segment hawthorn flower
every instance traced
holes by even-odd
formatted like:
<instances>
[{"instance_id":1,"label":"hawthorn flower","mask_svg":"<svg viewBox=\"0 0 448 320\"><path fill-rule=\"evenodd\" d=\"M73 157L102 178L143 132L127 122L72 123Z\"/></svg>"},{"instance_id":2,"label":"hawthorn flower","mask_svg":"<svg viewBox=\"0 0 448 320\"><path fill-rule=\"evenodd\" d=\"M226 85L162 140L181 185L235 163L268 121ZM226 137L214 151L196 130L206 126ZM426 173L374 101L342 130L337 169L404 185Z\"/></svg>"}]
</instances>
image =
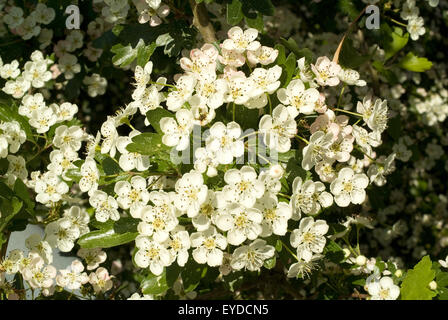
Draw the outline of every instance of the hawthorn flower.
<instances>
[{"instance_id":1,"label":"hawthorn flower","mask_svg":"<svg viewBox=\"0 0 448 320\"><path fill-rule=\"evenodd\" d=\"M174 207L171 202L154 206L146 206L139 210L140 219L143 221L139 223L137 230L141 235L150 236L157 242L162 243L166 241L169 236L169 232L175 229L178 224L178 220L175 214ZM161 193L156 194L152 193L152 197L158 197L162 198L161 201L167 201L164 200L165 194Z\"/></svg>"},{"instance_id":2,"label":"hawthorn flower","mask_svg":"<svg viewBox=\"0 0 448 320\"><path fill-rule=\"evenodd\" d=\"M265 191L264 183L258 179L254 168L246 165L239 170L237 169L229 169L224 175L224 181L228 184L223 189L222 195L224 199L233 203L238 203L243 205L248 208L251 208L255 203L257 199L262 197Z\"/></svg>"},{"instance_id":3,"label":"hawthorn flower","mask_svg":"<svg viewBox=\"0 0 448 320\"><path fill-rule=\"evenodd\" d=\"M87 270L94 270L99 267L100 264L106 261L107 255L104 251L101 250L101 248L91 248L93 249L80 248L77 253L78 256L84 260L87 264Z\"/></svg>"},{"instance_id":4,"label":"hawthorn flower","mask_svg":"<svg viewBox=\"0 0 448 320\"><path fill-rule=\"evenodd\" d=\"M243 141L237 139L241 136L241 129L238 123L234 122L230 122L226 125L221 122L215 122L210 129L210 134L206 140L206 150L213 152L216 156L216 160L221 164L228 164L232 162L234 158L242 156L244 153L244 145Z\"/></svg>"},{"instance_id":5,"label":"hawthorn flower","mask_svg":"<svg viewBox=\"0 0 448 320\"><path fill-rule=\"evenodd\" d=\"M177 260L178 265L182 267L187 263L189 255L188 251L191 245L190 237L188 232L179 227L178 227L171 232L170 231L170 236L167 242L167 246L170 253L172 261Z\"/></svg>"},{"instance_id":6,"label":"hawthorn flower","mask_svg":"<svg viewBox=\"0 0 448 320\"><path fill-rule=\"evenodd\" d=\"M29 123L32 127L36 128L36 132L39 133L43 133L47 132L50 128L52 126L57 122L57 117L51 108L46 107L44 108L38 109L33 111L30 118Z\"/></svg>"},{"instance_id":7,"label":"hawthorn flower","mask_svg":"<svg viewBox=\"0 0 448 320\"><path fill-rule=\"evenodd\" d=\"M88 225L90 221L90 217L88 213L87 213L85 209L78 206L73 206L68 209L64 210L63 217L64 218L69 220L72 225L73 226L78 228L81 236L89 232L90 230Z\"/></svg>"},{"instance_id":8,"label":"hawthorn flower","mask_svg":"<svg viewBox=\"0 0 448 320\"><path fill-rule=\"evenodd\" d=\"M65 79L69 80L73 78L75 74L80 72L81 71L81 67L79 63L77 63L78 61L77 57L71 54L66 53L59 59L59 63L58 63L60 71L64 73Z\"/></svg>"},{"instance_id":9,"label":"hawthorn flower","mask_svg":"<svg viewBox=\"0 0 448 320\"><path fill-rule=\"evenodd\" d=\"M72 250L74 246L74 242L79 238L80 234L79 228L73 225L69 219L65 219L63 218L48 224L45 229L45 240L53 247L57 248L63 252L68 252Z\"/></svg>"},{"instance_id":10,"label":"hawthorn flower","mask_svg":"<svg viewBox=\"0 0 448 320\"><path fill-rule=\"evenodd\" d=\"M216 227L212 226L205 231L193 233L190 238L191 240L191 247L195 248L192 253L192 255L195 261L200 264L207 264L212 267L219 266L222 264L223 258L223 251L227 246L227 242L226 237L216 231Z\"/></svg>"},{"instance_id":11,"label":"hawthorn flower","mask_svg":"<svg viewBox=\"0 0 448 320\"><path fill-rule=\"evenodd\" d=\"M44 3L38 3L35 8L34 13L36 20L37 23L40 23L46 25L52 22L55 18L56 14L54 9L45 5Z\"/></svg>"},{"instance_id":12,"label":"hawthorn flower","mask_svg":"<svg viewBox=\"0 0 448 320\"><path fill-rule=\"evenodd\" d=\"M110 276L106 268L100 267L94 272L90 273L89 278L89 283L92 285L95 292L97 294L101 292L106 292L112 289L113 285L112 276Z\"/></svg>"},{"instance_id":13,"label":"hawthorn flower","mask_svg":"<svg viewBox=\"0 0 448 320\"><path fill-rule=\"evenodd\" d=\"M407 30L409 33L412 40L417 41L420 36L424 35L426 31L424 27L424 22L423 17L413 17L408 20Z\"/></svg>"},{"instance_id":14,"label":"hawthorn flower","mask_svg":"<svg viewBox=\"0 0 448 320\"><path fill-rule=\"evenodd\" d=\"M228 89L228 85L226 79L217 79L216 73L208 73L201 75L196 84L196 94L201 98L201 103L205 104L212 109L216 109L221 106L224 102L224 96Z\"/></svg>"},{"instance_id":15,"label":"hawthorn flower","mask_svg":"<svg viewBox=\"0 0 448 320\"><path fill-rule=\"evenodd\" d=\"M142 155L136 152L132 152L128 151L126 147L132 142L132 138L142 133L136 130L134 130L126 137L118 137L117 139L116 146L118 150L121 154L119 160L119 164L121 168L125 171L130 171L134 169L138 171L144 171L149 168L150 164L149 156Z\"/></svg>"},{"instance_id":16,"label":"hawthorn flower","mask_svg":"<svg viewBox=\"0 0 448 320\"><path fill-rule=\"evenodd\" d=\"M253 65L255 65L259 63L262 65L268 65L274 62L276 59L278 55L278 50L270 47L264 46L260 46L257 50L253 51L247 51L247 58L249 62Z\"/></svg>"},{"instance_id":17,"label":"hawthorn flower","mask_svg":"<svg viewBox=\"0 0 448 320\"><path fill-rule=\"evenodd\" d=\"M227 83L228 85L228 89L224 97L224 102L232 102L236 104L241 105L245 104L255 95L253 94L254 84L252 78L247 78L244 74L236 73L229 76Z\"/></svg>"},{"instance_id":18,"label":"hawthorn flower","mask_svg":"<svg viewBox=\"0 0 448 320\"><path fill-rule=\"evenodd\" d=\"M378 147L381 143L381 136L379 132L378 131L370 132L370 133L365 129L354 124L353 129L353 135L356 140L356 142L367 155L372 155L372 147Z\"/></svg>"},{"instance_id":19,"label":"hawthorn flower","mask_svg":"<svg viewBox=\"0 0 448 320\"><path fill-rule=\"evenodd\" d=\"M232 254L231 267L236 270L246 269L250 271L258 271L263 265L265 260L269 259L273 257L275 253L275 249L272 245L267 245L265 240L257 239L250 244L246 246L242 246L236 249Z\"/></svg>"},{"instance_id":20,"label":"hawthorn flower","mask_svg":"<svg viewBox=\"0 0 448 320\"><path fill-rule=\"evenodd\" d=\"M327 207L331 206L333 202L333 198L330 193L326 192L325 185L319 181L315 182L308 180L303 182L301 177L296 177L293 182L293 194L291 197L291 204L294 212L293 217L296 220L300 219L302 213L313 215L318 213L322 207Z\"/></svg>"},{"instance_id":21,"label":"hawthorn flower","mask_svg":"<svg viewBox=\"0 0 448 320\"><path fill-rule=\"evenodd\" d=\"M216 226L222 230L227 232L227 240L229 244L235 245L239 245L247 239L252 240L256 239L261 234L262 230L261 224L263 219L262 213L257 208L247 208L236 203L232 203L223 210L216 219Z\"/></svg>"},{"instance_id":22,"label":"hawthorn flower","mask_svg":"<svg viewBox=\"0 0 448 320\"><path fill-rule=\"evenodd\" d=\"M22 76L18 76L15 80L8 80L2 90L4 92L7 94L12 95L13 98L19 99L21 98L27 93L31 86L31 82L27 80Z\"/></svg>"},{"instance_id":23,"label":"hawthorn flower","mask_svg":"<svg viewBox=\"0 0 448 320\"><path fill-rule=\"evenodd\" d=\"M63 180L71 180L64 174L70 169L74 169L78 168L72 163L78 159L78 153L71 149L67 149L63 151L55 149L50 154L50 163L47 167L48 170L58 175L62 175Z\"/></svg>"},{"instance_id":24,"label":"hawthorn flower","mask_svg":"<svg viewBox=\"0 0 448 320\"><path fill-rule=\"evenodd\" d=\"M190 51L190 58L184 57L180 59L180 63L181 67L185 70L187 74L192 75L194 78L199 79L205 76L211 75L215 74L216 65L216 61L219 53L215 46L209 43L205 43L200 49L194 49Z\"/></svg>"},{"instance_id":25,"label":"hawthorn flower","mask_svg":"<svg viewBox=\"0 0 448 320\"><path fill-rule=\"evenodd\" d=\"M218 61L219 60L221 64L232 67L237 68L242 66L245 64L246 60L244 56L241 52L234 50L228 50L222 47L221 49L221 53L218 57Z\"/></svg>"},{"instance_id":26,"label":"hawthorn flower","mask_svg":"<svg viewBox=\"0 0 448 320\"><path fill-rule=\"evenodd\" d=\"M88 76L84 77L83 81L83 85L84 84L88 86L88 93L90 97L95 97L99 95L103 95L105 93L107 85L107 80L96 73L95 73L91 75L93 76Z\"/></svg>"},{"instance_id":27,"label":"hawthorn flower","mask_svg":"<svg viewBox=\"0 0 448 320\"><path fill-rule=\"evenodd\" d=\"M383 186L386 182L385 175L389 174L395 170L394 160L397 154L393 153L387 157L383 156L379 157L369 168L367 172L371 182L375 183L378 186Z\"/></svg>"},{"instance_id":28,"label":"hawthorn flower","mask_svg":"<svg viewBox=\"0 0 448 320\"><path fill-rule=\"evenodd\" d=\"M24 67L23 76L25 80L29 81L34 88L42 88L45 84L48 81L52 78L52 74L47 68L47 60L40 60L38 61L29 61L25 63Z\"/></svg>"},{"instance_id":29,"label":"hawthorn flower","mask_svg":"<svg viewBox=\"0 0 448 320\"><path fill-rule=\"evenodd\" d=\"M20 124L16 121L14 120L10 122L0 123L0 130L3 130L3 135L6 139L9 145L9 151L12 153L16 153L19 149L22 144L25 143L26 139L26 134L24 130L22 130Z\"/></svg>"},{"instance_id":30,"label":"hawthorn flower","mask_svg":"<svg viewBox=\"0 0 448 320\"><path fill-rule=\"evenodd\" d=\"M317 131L311 135L309 143L307 146L305 146L302 152L303 153L303 157L301 165L305 170L309 170L317 163L322 160L326 158L329 153L329 148L333 141L333 135L331 132L325 133L322 131Z\"/></svg>"},{"instance_id":31,"label":"hawthorn flower","mask_svg":"<svg viewBox=\"0 0 448 320\"><path fill-rule=\"evenodd\" d=\"M148 22L151 27L159 26L162 22L161 18L164 18L169 15L170 11L169 7L165 4L161 4L161 0L133 0L133 2L136 7L139 14L138 20L141 25Z\"/></svg>"},{"instance_id":32,"label":"hawthorn flower","mask_svg":"<svg viewBox=\"0 0 448 320\"><path fill-rule=\"evenodd\" d=\"M337 86L340 81L338 77L341 71L340 65L335 62L331 61L328 57L324 56L318 58L315 64L311 64L311 68L316 77L314 78L318 84L322 86Z\"/></svg>"},{"instance_id":33,"label":"hawthorn flower","mask_svg":"<svg viewBox=\"0 0 448 320\"><path fill-rule=\"evenodd\" d=\"M330 190L334 196L334 200L338 206L343 207L347 207L351 203L356 204L360 204L364 202L366 195L365 188L369 185L369 180L367 176L363 173L355 174L352 168L345 167L339 171L338 176L330 185Z\"/></svg>"},{"instance_id":34,"label":"hawthorn flower","mask_svg":"<svg viewBox=\"0 0 448 320\"><path fill-rule=\"evenodd\" d=\"M171 264L171 258L169 250L165 246L165 245L153 240L149 237L140 235L135 239L135 244L138 249L134 257L134 260L137 266L141 268L146 268L149 266L150 271L155 275L160 275L163 271L163 269Z\"/></svg>"},{"instance_id":35,"label":"hawthorn flower","mask_svg":"<svg viewBox=\"0 0 448 320\"><path fill-rule=\"evenodd\" d=\"M194 227L195 227L197 231L203 231L207 230L210 226L216 215L217 202L215 192L209 189L207 191L207 195L204 201L201 205L199 209L199 213L192 219L192 223Z\"/></svg>"},{"instance_id":36,"label":"hawthorn flower","mask_svg":"<svg viewBox=\"0 0 448 320\"><path fill-rule=\"evenodd\" d=\"M387 100L376 99L373 105L370 97L364 98L362 103L358 101L357 108L357 112L362 114L364 122L368 125L368 127L374 131L378 131L380 133L384 131L387 127L388 113Z\"/></svg>"},{"instance_id":37,"label":"hawthorn flower","mask_svg":"<svg viewBox=\"0 0 448 320\"><path fill-rule=\"evenodd\" d=\"M143 177L137 176L132 177L130 182L126 181L120 181L115 184L114 191L118 196L117 202L121 209L127 209L131 208L131 215L135 211L147 204L149 200L149 193L146 188L146 181Z\"/></svg>"},{"instance_id":38,"label":"hawthorn flower","mask_svg":"<svg viewBox=\"0 0 448 320\"><path fill-rule=\"evenodd\" d=\"M117 141L119 137L116 127L115 121L114 117L108 116L107 120L103 123L100 130L101 134L104 138L103 142L101 145L101 153L104 154L109 153L111 157L115 157Z\"/></svg>"},{"instance_id":39,"label":"hawthorn flower","mask_svg":"<svg viewBox=\"0 0 448 320\"><path fill-rule=\"evenodd\" d=\"M50 106L57 117L57 122L69 121L72 120L74 115L78 112L78 108L76 104L74 104L67 102L65 102L60 105L55 104L51 104Z\"/></svg>"},{"instance_id":40,"label":"hawthorn flower","mask_svg":"<svg viewBox=\"0 0 448 320\"><path fill-rule=\"evenodd\" d=\"M291 146L291 140L297 133L297 124L294 119L298 114L297 110L292 107L286 107L280 104L273 111L272 115L265 115L260 119L259 130L264 136L264 143L270 148L282 153L290 150Z\"/></svg>"},{"instance_id":41,"label":"hawthorn flower","mask_svg":"<svg viewBox=\"0 0 448 320\"><path fill-rule=\"evenodd\" d=\"M288 221L292 216L292 208L288 203L284 202L279 202L276 196L272 194L265 194L262 198L258 200L254 207L258 209L263 214L263 219L261 224L262 230L261 237L267 237L273 234L284 236L287 231Z\"/></svg>"},{"instance_id":42,"label":"hawthorn flower","mask_svg":"<svg viewBox=\"0 0 448 320\"><path fill-rule=\"evenodd\" d=\"M290 240L292 248L297 248L297 255L299 259L302 259L306 262L310 262L314 254L320 254L323 250L326 242L325 235L328 231L329 226L327 224L325 220L318 220L314 221L313 217L308 217L301 219L299 227L291 232Z\"/></svg>"},{"instance_id":43,"label":"hawthorn flower","mask_svg":"<svg viewBox=\"0 0 448 320\"><path fill-rule=\"evenodd\" d=\"M361 87L366 85L366 81L364 80L359 79L360 77L359 73L355 70L351 69L341 69L340 73L338 75L339 79L343 82L349 85L354 85L359 86Z\"/></svg>"},{"instance_id":44,"label":"hawthorn flower","mask_svg":"<svg viewBox=\"0 0 448 320\"><path fill-rule=\"evenodd\" d=\"M84 267L82 263L78 260L74 260L68 268L60 270L59 271L60 274L56 276L56 284L61 287L66 288L70 290L76 290L80 289L82 285L86 284L90 280L85 271L84 273Z\"/></svg>"},{"instance_id":45,"label":"hawthorn flower","mask_svg":"<svg viewBox=\"0 0 448 320\"><path fill-rule=\"evenodd\" d=\"M184 150L189 146L190 134L193 129L193 120L194 118L192 113L190 110L182 109L176 112L176 120L170 117L165 117L160 120L160 127L164 134L162 138L162 142L166 145L172 147L176 146L176 150L180 151Z\"/></svg>"},{"instance_id":46,"label":"hawthorn flower","mask_svg":"<svg viewBox=\"0 0 448 320\"><path fill-rule=\"evenodd\" d=\"M95 218L100 222L105 222L110 219L116 221L120 219L120 215L117 209L118 207L117 201L111 196L104 192L105 191L95 190L90 197L89 202L92 207L96 209L95 212Z\"/></svg>"},{"instance_id":47,"label":"hawthorn flower","mask_svg":"<svg viewBox=\"0 0 448 320\"><path fill-rule=\"evenodd\" d=\"M43 95L41 93L37 93L33 95L26 94L22 99L22 102L18 110L19 114L25 117L29 118L33 111L38 109L45 108L46 106Z\"/></svg>"},{"instance_id":48,"label":"hawthorn flower","mask_svg":"<svg viewBox=\"0 0 448 320\"><path fill-rule=\"evenodd\" d=\"M201 173L200 173L193 170L188 173L184 174L181 179L177 180L175 187L176 194L173 196L173 200L176 207L181 211L187 213L188 217L192 218L196 216L199 212L201 204L206 200L208 187L204 183L203 178Z\"/></svg>"},{"instance_id":49,"label":"hawthorn flower","mask_svg":"<svg viewBox=\"0 0 448 320\"><path fill-rule=\"evenodd\" d=\"M196 160L194 162L194 169L201 173L205 172L208 177L213 177L217 175L217 170L216 168L219 164L218 160L216 159L216 155L211 151L207 150L206 148L200 147L202 148L197 148L195 151L195 156Z\"/></svg>"},{"instance_id":50,"label":"hawthorn flower","mask_svg":"<svg viewBox=\"0 0 448 320\"><path fill-rule=\"evenodd\" d=\"M0 266L4 271L7 274L14 274L18 272L19 272L21 262L24 258L23 253L21 250L15 249L9 252L7 257L0 262Z\"/></svg>"},{"instance_id":51,"label":"hawthorn flower","mask_svg":"<svg viewBox=\"0 0 448 320\"><path fill-rule=\"evenodd\" d=\"M19 63L17 60L13 60L12 62L8 64L4 64L3 66L0 66L0 77L4 79L9 79L9 78L13 79L17 78L20 74Z\"/></svg>"},{"instance_id":52,"label":"hawthorn flower","mask_svg":"<svg viewBox=\"0 0 448 320\"><path fill-rule=\"evenodd\" d=\"M278 65L268 69L260 68L254 69L250 76L253 84L251 94L253 97L264 93L273 94L277 90L280 85L280 81L278 80L280 77L282 72L282 68Z\"/></svg>"},{"instance_id":53,"label":"hawthorn flower","mask_svg":"<svg viewBox=\"0 0 448 320\"><path fill-rule=\"evenodd\" d=\"M21 272L23 277L33 289L39 288L44 289L49 289L54 283L54 278L56 277L57 271L55 267L51 265L44 266L44 261L41 257L37 256L38 257L33 258L30 264L25 268Z\"/></svg>"},{"instance_id":54,"label":"hawthorn flower","mask_svg":"<svg viewBox=\"0 0 448 320\"><path fill-rule=\"evenodd\" d=\"M260 47L260 43L254 40L258 37L258 32L256 29L252 28L247 29L243 32L241 28L237 26L233 26L228 32L228 38L222 43L222 47L227 50L235 50L242 53L247 50L251 51L255 51Z\"/></svg>"},{"instance_id":55,"label":"hawthorn flower","mask_svg":"<svg viewBox=\"0 0 448 320\"><path fill-rule=\"evenodd\" d=\"M36 181L35 190L37 194L36 201L46 205L60 201L64 194L68 193L69 189L68 185L63 181L53 172L50 171L43 174L41 178Z\"/></svg>"},{"instance_id":56,"label":"hawthorn flower","mask_svg":"<svg viewBox=\"0 0 448 320\"><path fill-rule=\"evenodd\" d=\"M394 284L392 278L386 276L377 281L373 281L367 285L366 284L368 293L371 295L371 300L396 300L400 294L400 290L398 286Z\"/></svg>"},{"instance_id":57,"label":"hawthorn flower","mask_svg":"<svg viewBox=\"0 0 448 320\"><path fill-rule=\"evenodd\" d=\"M315 109L315 105L318 100L320 95L318 90L314 88L310 88L306 89L304 83L299 79L295 79L290 82L286 88L280 88L277 92L277 96L281 103L285 105L292 106L297 109L298 113L309 114L314 113Z\"/></svg>"},{"instance_id":58,"label":"hawthorn flower","mask_svg":"<svg viewBox=\"0 0 448 320\"><path fill-rule=\"evenodd\" d=\"M8 12L8 13L4 15L3 20L3 22L7 24L9 28L13 29L18 27L22 24L24 20L23 13L24 13L22 8L14 6L12 6Z\"/></svg>"},{"instance_id":59,"label":"hawthorn flower","mask_svg":"<svg viewBox=\"0 0 448 320\"><path fill-rule=\"evenodd\" d=\"M87 157L84 163L80 169L81 178L79 182L79 187L82 192L89 192L89 193L94 191L98 188L99 172L94 159L90 157Z\"/></svg>"},{"instance_id":60,"label":"hawthorn flower","mask_svg":"<svg viewBox=\"0 0 448 320\"><path fill-rule=\"evenodd\" d=\"M52 248L48 242L42 239L41 235L39 234L32 234L32 235L28 237L25 241L25 245L30 251L35 253L39 255L43 259L46 264L51 264L53 261L53 252Z\"/></svg>"},{"instance_id":61,"label":"hawthorn flower","mask_svg":"<svg viewBox=\"0 0 448 320\"><path fill-rule=\"evenodd\" d=\"M78 151L81 147L82 142L84 137L84 133L80 126L75 126L67 127L66 125L62 125L57 127L55 131L55 135L53 139L53 143L55 147L65 150L70 149L74 151Z\"/></svg>"},{"instance_id":62,"label":"hawthorn flower","mask_svg":"<svg viewBox=\"0 0 448 320\"><path fill-rule=\"evenodd\" d=\"M187 102L192 95L196 84L196 80L193 76L187 75L182 75L176 82L176 89L170 92L167 97L166 103L168 110L173 111L177 111L181 109L185 102Z\"/></svg>"},{"instance_id":63,"label":"hawthorn flower","mask_svg":"<svg viewBox=\"0 0 448 320\"><path fill-rule=\"evenodd\" d=\"M18 156L8 155L7 157L8 163L9 161L8 169L5 175L6 176L8 177L8 182L10 185L14 185L13 184L17 178L24 180L28 177L28 172L26 168L26 164L25 160L22 156Z\"/></svg>"},{"instance_id":64,"label":"hawthorn flower","mask_svg":"<svg viewBox=\"0 0 448 320\"><path fill-rule=\"evenodd\" d=\"M320 254L313 254L310 260L308 261L301 259L297 262L292 264L289 268L287 275L288 278L295 278L299 277L304 278L309 276L313 269L316 269L317 264L316 261L321 260L324 256Z\"/></svg>"}]
</instances>

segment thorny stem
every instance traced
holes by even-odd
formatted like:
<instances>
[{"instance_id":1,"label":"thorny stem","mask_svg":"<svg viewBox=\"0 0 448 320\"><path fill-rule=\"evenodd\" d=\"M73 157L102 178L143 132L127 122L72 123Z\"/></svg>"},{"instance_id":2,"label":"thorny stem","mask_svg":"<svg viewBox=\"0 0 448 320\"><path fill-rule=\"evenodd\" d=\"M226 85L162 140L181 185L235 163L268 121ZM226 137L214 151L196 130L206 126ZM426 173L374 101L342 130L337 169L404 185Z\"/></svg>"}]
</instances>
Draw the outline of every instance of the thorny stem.
<instances>
[{"instance_id":1,"label":"thorny stem","mask_svg":"<svg viewBox=\"0 0 448 320\"><path fill-rule=\"evenodd\" d=\"M333 62L338 63L339 55L342 48L343 43L346 37L350 32L353 26L362 16L365 12L368 6L366 6L360 13L356 19L351 23L349 27L345 33L338 46L338 48L337 48L333 58Z\"/></svg>"}]
</instances>

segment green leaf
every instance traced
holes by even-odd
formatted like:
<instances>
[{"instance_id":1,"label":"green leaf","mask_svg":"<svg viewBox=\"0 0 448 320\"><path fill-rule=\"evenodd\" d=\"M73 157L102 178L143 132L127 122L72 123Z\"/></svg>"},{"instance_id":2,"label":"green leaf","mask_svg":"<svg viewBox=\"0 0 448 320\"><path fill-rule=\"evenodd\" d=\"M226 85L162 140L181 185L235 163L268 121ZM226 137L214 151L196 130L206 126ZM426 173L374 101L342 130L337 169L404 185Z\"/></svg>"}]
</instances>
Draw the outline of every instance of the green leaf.
<instances>
[{"instance_id":1,"label":"green leaf","mask_svg":"<svg viewBox=\"0 0 448 320\"><path fill-rule=\"evenodd\" d=\"M140 46L137 51L137 65L144 67L149 60L152 55L157 47L156 42L154 42L147 46Z\"/></svg>"},{"instance_id":2,"label":"green leaf","mask_svg":"<svg viewBox=\"0 0 448 320\"><path fill-rule=\"evenodd\" d=\"M114 65L122 67L126 66L132 63L137 57L137 50L133 49L131 45L125 46L121 44L117 44L112 47L110 51L116 54L112 57L112 61Z\"/></svg>"},{"instance_id":3,"label":"green leaf","mask_svg":"<svg viewBox=\"0 0 448 320\"><path fill-rule=\"evenodd\" d=\"M0 196L0 211L2 214L0 218L0 233L14 217L15 215L19 213L23 205L23 202L17 198L15 197L10 198L12 199L7 199L2 196Z\"/></svg>"},{"instance_id":4,"label":"green leaf","mask_svg":"<svg viewBox=\"0 0 448 320\"><path fill-rule=\"evenodd\" d=\"M34 203L30 196L29 190L28 189L21 179L17 178L14 185L14 191L17 196L22 200L24 201L28 208L33 209L34 207Z\"/></svg>"},{"instance_id":5,"label":"green leaf","mask_svg":"<svg viewBox=\"0 0 448 320\"><path fill-rule=\"evenodd\" d=\"M356 69L371 59L371 55L362 55L354 48L352 40L346 37L342 46L339 58L339 63L343 66L347 68Z\"/></svg>"},{"instance_id":6,"label":"green leaf","mask_svg":"<svg viewBox=\"0 0 448 320\"><path fill-rule=\"evenodd\" d=\"M271 16L273 16L275 12L275 8L271 1L272 0L246 0L252 8L264 15Z\"/></svg>"},{"instance_id":7,"label":"green leaf","mask_svg":"<svg viewBox=\"0 0 448 320\"><path fill-rule=\"evenodd\" d=\"M352 0L339 0L338 5L341 12L347 15L353 20L358 16L359 12L354 4Z\"/></svg>"},{"instance_id":8,"label":"green leaf","mask_svg":"<svg viewBox=\"0 0 448 320\"><path fill-rule=\"evenodd\" d=\"M157 158L164 158L162 154L169 155L171 148L163 144L162 139L162 135L156 133L146 132L132 138L132 143L127 146L127 150L131 152L136 152L140 154L145 155L153 156Z\"/></svg>"},{"instance_id":9,"label":"green leaf","mask_svg":"<svg viewBox=\"0 0 448 320\"><path fill-rule=\"evenodd\" d=\"M342 249L335 241L331 240L330 240L325 247L323 251L326 257L326 258L335 263L340 263L344 258L344 254Z\"/></svg>"},{"instance_id":10,"label":"green leaf","mask_svg":"<svg viewBox=\"0 0 448 320\"><path fill-rule=\"evenodd\" d=\"M106 157L102 162L102 166L105 174L108 175L112 175L120 173L121 171L119 164L109 157Z\"/></svg>"},{"instance_id":11,"label":"green leaf","mask_svg":"<svg viewBox=\"0 0 448 320\"><path fill-rule=\"evenodd\" d=\"M116 221L113 227L114 231L117 233L125 233L130 232L132 233L137 232L137 227L140 221L131 217L123 217Z\"/></svg>"},{"instance_id":12,"label":"green leaf","mask_svg":"<svg viewBox=\"0 0 448 320\"><path fill-rule=\"evenodd\" d=\"M149 110L146 114L146 116L151 125L156 131L157 132L163 134L163 132L160 128L160 120L164 117L170 117L174 118L175 114L163 108L157 108L153 110Z\"/></svg>"},{"instance_id":13,"label":"green leaf","mask_svg":"<svg viewBox=\"0 0 448 320\"><path fill-rule=\"evenodd\" d=\"M409 52L404 58L400 60L399 65L402 68L410 71L417 72L423 72L430 69L432 66L432 62L427 59L427 58L415 56L413 52Z\"/></svg>"},{"instance_id":14,"label":"green leaf","mask_svg":"<svg viewBox=\"0 0 448 320\"><path fill-rule=\"evenodd\" d=\"M263 14L262 16L262 14L258 12L255 18L250 18L252 17L245 16L245 20L247 24L249 27L257 29L259 32L263 32L264 28Z\"/></svg>"},{"instance_id":15,"label":"green leaf","mask_svg":"<svg viewBox=\"0 0 448 320\"><path fill-rule=\"evenodd\" d=\"M434 280L435 272L432 268L432 263L429 256L425 256L414 268L408 271L401 285L401 300L431 300L436 294L435 292L429 289L429 283Z\"/></svg>"},{"instance_id":16,"label":"green leaf","mask_svg":"<svg viewBox=\"0 0 448 320\"><path fill-rule=\"evenodd\" d=\"M275 63L278 65L283 65L285 62L286 61L285 48L284 46L280 44L276 44L274 48L277 50L278 50L278 55Z\"/></svg>"},{"instance_id":17,"label":"green leaf","mask_svg":"<svg viewBox=\"0 0 448 320\"><path fill-rule=\"evenodd\" d=\"M276 258L275 256L271 258L264 261L264 264L263 264L265 268L269 270L275 267L276 263Z\"/></svg>"},{"instance_id":18,"label":"green leaf","mask_svg":"<svg viewBox=\"0 0 448 320\"><path fill-rule=\"evenodd\" d=\"M141 282L140 286L143 294L151 294L156 295L161 294L165 292L170 288L167 284L166 277L166 272L164 269L164 271L161 275L157 276L151 273Z\"/></svg>"},{"instance_id":19,"label":"green leaf","mask_svg":"<svg viewBox=\"0 0 448 320\"><path fill-rule=\"evenodd\" d=\"M295 54L291 52L288 56L284 64L286 73L284 83L282 80L282 86L287 86L288 84L291 80L295 72L296 64L296 58Z\"/></svg>"},{"instance_id":20,"label":"green leaf","mask_svg":"<svg viewBox=\"0 0 448 320\"><path fill-rule=\"evenodd\" d=\"M117 246L133 241L137 236L139 232L116 233L112 227L107 229L103 229L90 232L82 236L78 240L78 244L83 248L108 248Z\"/></svg>"},{"instance_id":21,"label":"green leaf","mask_svg":"<svg viewBox=\"0 0 448 320\"><path fill-rule=\"evenodd\" d=\"M436 277L436 282L438 287L447 287L448 285L448 273L446 272L440 272Z\"/></svg>"},{"instance_id":22,"label":"green leaf","mask_svg":"<svg viewBox=\"0 0 448 320\"><path fill-rule=\"evenodd\" d=\"M237 24L243 19L242 4L240 0L232 0L232 2L227 4L227 13L226 17L227 19L227 23L230 25L235 25Z\"/></svg>"},{"instance_id":23,"label":"green leaf","mask_svg":"<svg viewBox=\"0 0 448 320\"><path fill-rule=\"evenodd\" d=\"M197 263L191 258L187 263L182 271L181 275L183 282L185 294L195 289L199 284L200 280L204 277L207 272L207 265L201 265Z\"/></svg>"},{"instance_id":24,"label":"green leaf","mask_svg":"<svg viewBox=\"0 0 448 320\"><path fill-rule=\"evenodd\" d=\"M385 51L385 59L387 60L393 56L403 48L407 44L409 37L409 33L405 33L403 36L403 29L395 26L393 31L388 24L385 23L381 25L381 32L384 42L383 46Z\"/></svg>"}]
</instances>

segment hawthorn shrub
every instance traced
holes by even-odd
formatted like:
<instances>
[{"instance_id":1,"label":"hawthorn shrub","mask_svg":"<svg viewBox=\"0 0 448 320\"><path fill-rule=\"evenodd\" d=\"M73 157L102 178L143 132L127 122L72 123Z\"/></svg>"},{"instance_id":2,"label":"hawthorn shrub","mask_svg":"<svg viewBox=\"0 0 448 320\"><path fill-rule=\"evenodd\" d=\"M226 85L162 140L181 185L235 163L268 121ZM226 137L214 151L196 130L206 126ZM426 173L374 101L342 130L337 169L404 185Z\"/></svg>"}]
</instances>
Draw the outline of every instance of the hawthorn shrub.
<instances>
[{"instance_id":1,"label":"hawthorn shrub","mask_svg":"<svg viewBox=\"0 0 448 320\"><path fill-rule=\"evenodd\" d=\"M0 0L0 299L448 299L447 155L448 135L443 129L448 112L447 67L445 61L448 3L436 0L372 0L254 1L232 0L148 0L38 1ZM61 255L71 261L60 268Z\"/></svg>"}]
</instances>

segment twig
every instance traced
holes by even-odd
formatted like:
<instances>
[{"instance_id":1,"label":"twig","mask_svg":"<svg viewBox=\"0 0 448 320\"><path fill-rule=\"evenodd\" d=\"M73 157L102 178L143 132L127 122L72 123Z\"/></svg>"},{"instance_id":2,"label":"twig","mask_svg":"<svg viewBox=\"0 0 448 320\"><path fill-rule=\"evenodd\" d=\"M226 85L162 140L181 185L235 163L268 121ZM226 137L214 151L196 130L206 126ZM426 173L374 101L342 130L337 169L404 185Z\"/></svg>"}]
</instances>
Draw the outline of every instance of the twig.
<instances>
[{"instance_id":1,"label":"twig","mask_svg":"<svg viewBox=\"0 0 448 320\"><path fill-rule=\"evenodd\" d=\"M360 13L356 19L351 23L349 27L345 33L338 46L338 48L337 48L333 58L333 62L338 63L339 55L342 48L343 43L346 37L349 33L351 31L352 27L362 16L365 12L367 8L367 5Z\"/></svg>"},{"instance_id":2,"label":"twig","mask_svg":"<svg viewBox=\"0 0 448 320\"><path fill-rule=\"evenodd\" d=\"M198 29L206 43L212 43L216 42L215 32L213 27L209 19L208 13L204 3L197 3L196 0L189 0L192 10L194 17L193 21L193 25Z\"/></svg>"}]
</instances>

